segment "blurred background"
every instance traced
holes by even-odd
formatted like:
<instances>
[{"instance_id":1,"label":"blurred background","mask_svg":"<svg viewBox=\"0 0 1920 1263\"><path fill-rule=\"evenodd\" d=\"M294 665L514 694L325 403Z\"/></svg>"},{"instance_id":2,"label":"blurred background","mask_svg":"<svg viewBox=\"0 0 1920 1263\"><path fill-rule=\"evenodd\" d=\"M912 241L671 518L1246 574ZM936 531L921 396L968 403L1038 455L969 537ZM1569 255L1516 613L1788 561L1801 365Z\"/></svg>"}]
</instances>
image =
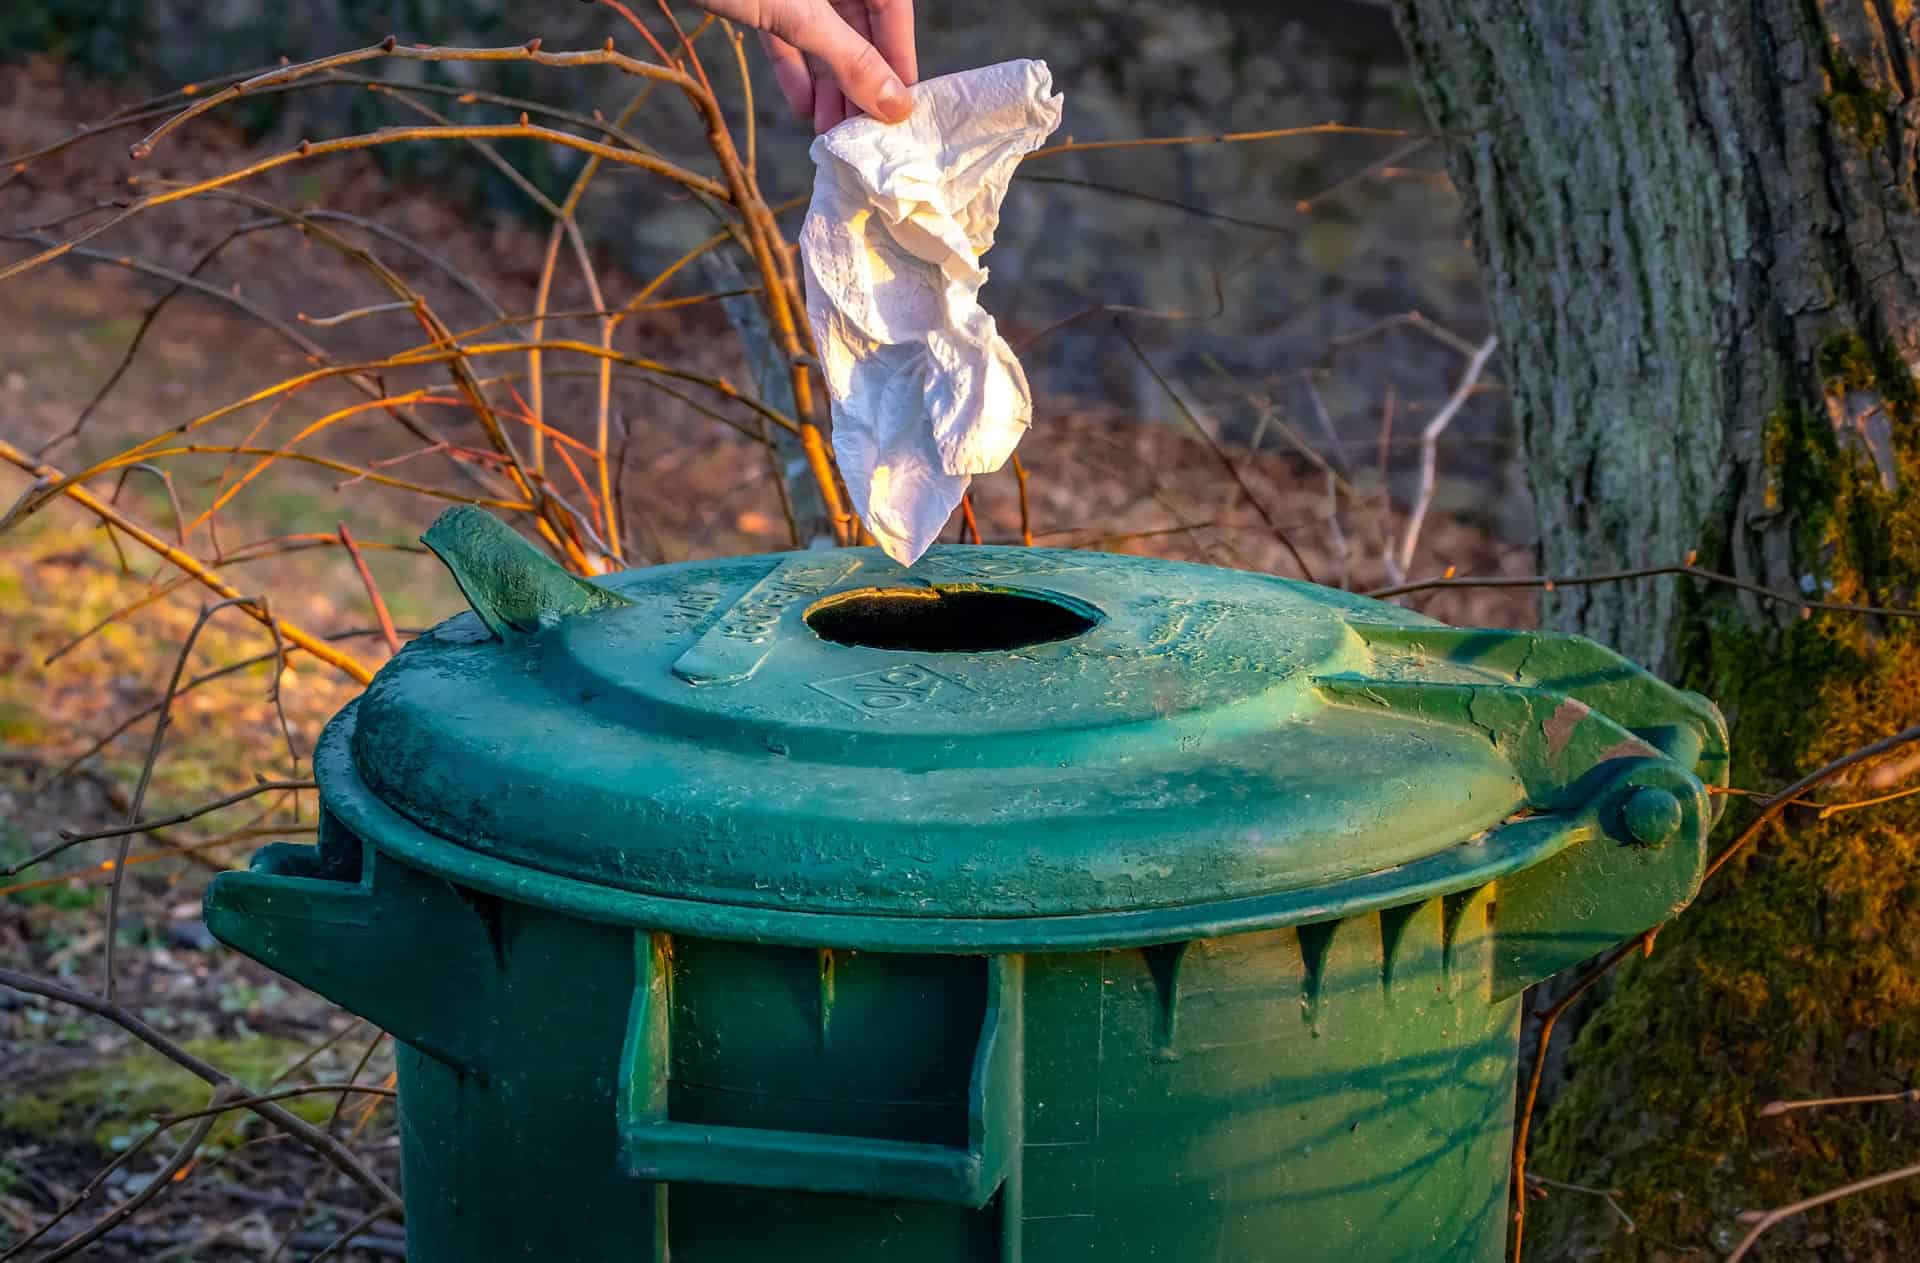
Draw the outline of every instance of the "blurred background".
<instances>
[{"instance_id":1,"label":"blurred background","mask_svg":"<svg viewBox=\"0 0 1920 1263\"><path fill-rule=\"evenodd\" d=\"M1249 438L1259 422L1250 393L1295 416L1354 465L1375 466L1384 408L1397 400L1392 470L1410 478L1420 417L1451 390L1461 356L1436 338L1404 329L1348 346L1341 342L1387 318L1417 310L1471 344L1487 333L1474 264L1436 145L1419 137L1312 135L1259 142L1075 154L1025 174L1009 197L985 297L1015 343L1099 303L1189 317L1174 323L1141 318L1133 330L1171 380L1229 437ZM1336 122L1365 128L1419 130L1425 123L1387 7L1371 0L1214 0L1176 5L1120 0L1002 4L987 0L927 0L919 13L921 68L929 76L1021 56L1046 59L1067 106L1059 137L1085 140L1255 131ZM44 140L135 96L248 68L360 46L394 33L403 40L495 47L540 34L549 49L594 47L617 26L605 9L566 0L320 0L292 7L247 0L53 0L7 7L0 38L13 59L0 100L9 149ZM303 198L405 216L409 200L430 195L444 216L433 231L480 245L498 282L534 283L541 251L492 251L502 232L543 228L544 215L520 187L458 146L413 144L301 171L292 190ZM1051 330L1023 354L1045 414L1099 409L1170 421L1171 401L1098 318ZM184 141L233 151L420 121L388 99L347 87L321 87L223 106L228 135L201 126L161 151L148 169L185 174ZM639 173L614 171L594 184L578 213L589 240L610 265L646 278L712 230L703 208ZM1508 449L1502 402L1492 397L1470 405L1451 427L1442 503L1519 539L1527 535L1517 479L1492 498L1474 490L1502 477ZM409 63L360 69L396 82L443 82L616 114L630 90L623 76L532 67ZM809 191L808 130L787 114L756 51L751 59L761 188L775 205ZM96 194L126 167L115 144L25 178L48 193ZM538 189L562 197L584 155L512 139L496 147ZM669 154L696 158L702 139L681 114L636 129ZM745 113L740 92L717 84L737 136ZM174 259L188 259L195 241L168 231ZM1309 383L1339 433L1325 434Z\"/></svg>"}]
</instances>

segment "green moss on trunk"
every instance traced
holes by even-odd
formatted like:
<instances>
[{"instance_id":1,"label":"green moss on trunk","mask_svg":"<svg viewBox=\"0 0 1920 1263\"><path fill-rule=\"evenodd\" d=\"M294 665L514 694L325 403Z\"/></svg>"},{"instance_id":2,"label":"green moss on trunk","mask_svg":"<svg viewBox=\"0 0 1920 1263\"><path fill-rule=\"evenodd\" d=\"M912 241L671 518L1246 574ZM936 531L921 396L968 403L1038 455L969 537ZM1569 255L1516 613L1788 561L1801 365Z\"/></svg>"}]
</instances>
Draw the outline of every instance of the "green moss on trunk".
<instances>
[{"instance_id":1,"label":"green moss on trunk","mask_svg":"<svg viewBox=\"0 0 1920 1263\"><path fill-rule=\"evenodd\" d=\"M1823 103L1832 122L1865 146L1880 146L1887 143L1892 106L1887 93L1868 84L1858 67L1845 59L1834 56L1829 59L1828 73L1831 87Z\"/></svg>"},{"instance_id":2,"label":"green moss on trunk","mask_svg":"<svg viewBox=\"0 0 1920 1263\"><path fill-rule=\"evenodd\" d=\"M1643 1231L1628 1236L1594 1200L1559 1192L1537 1207L1533 1258L1653 1259L1664 1244L1729 1246L1737 1209L1776 1205L1920 1157L1920 1109L1883 1106L1760 1117L1760 1107L1774 1099L1890 1091L1909 1087L1920 1059L1920 799L1815 821L1804 811L1761 838L1696 905L1660 936L1654 956L1631 964L1621 986L1575 1045L1572 1086L1547 1117L1534 1168L1551 1177L1615 1187ZM1912 722L1920 685L1920 654L1906 635L1897 654L1832 620L1806 621L1780 640L1730 631L1704 632L1702 687L1737 715L1735 785L1771 785ZM1818 1257L1897 1260L1901 1243L1920 1241L1920 1198L1897 1186L1816 1211L1805 1223L1785 1225L1759 1259L1802 1259L1823 1235L1839 1252ZM1717 841L1725 845L1748 814L1736 806ZM1833 792L1833 798L1867 797L1874 790L1859 783Z\"/></svg>"}]
</instances>

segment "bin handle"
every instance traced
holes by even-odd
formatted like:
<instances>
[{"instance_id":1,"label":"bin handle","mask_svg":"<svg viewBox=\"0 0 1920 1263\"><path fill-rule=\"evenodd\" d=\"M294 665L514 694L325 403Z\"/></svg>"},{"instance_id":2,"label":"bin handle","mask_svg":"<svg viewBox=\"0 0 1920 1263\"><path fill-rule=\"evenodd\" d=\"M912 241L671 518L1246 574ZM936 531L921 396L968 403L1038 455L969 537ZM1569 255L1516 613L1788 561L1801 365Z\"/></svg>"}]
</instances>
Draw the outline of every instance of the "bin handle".
<instances>
[{"instance_id":1,"label":"bin handle","mask_svg":"<svg viewBox=\"0 0 1920 1263\"><path fill-rule=\"evenodd\" d=\"M545 556L501 520L472 505L454 505L440 514L420 539L448 568L472 609L494 637L511 645L569 616L631 605L626 597L575 576Z\"/></svg>"},{"instance_id":2,"label":"bin handle","mask_svg":"<svg viewBox=\"0 0 1920 1263\"><path fill-rule=\"evenodd\" d=\"M643 931L636 934L636 984L620 1071L617 1101L620 1167L626 1176L649 1181L736 1185L812 1193L862 1196L982 1208L998 1191L1019 1151L1023 1134L1023 959L1018 956L989 956L986 1006L970 1075L967 1112L968 1138L965 1147L875 1138L678 1122L667 1117L671 1041L668 936Z\"/></svg>"}]
</instances>

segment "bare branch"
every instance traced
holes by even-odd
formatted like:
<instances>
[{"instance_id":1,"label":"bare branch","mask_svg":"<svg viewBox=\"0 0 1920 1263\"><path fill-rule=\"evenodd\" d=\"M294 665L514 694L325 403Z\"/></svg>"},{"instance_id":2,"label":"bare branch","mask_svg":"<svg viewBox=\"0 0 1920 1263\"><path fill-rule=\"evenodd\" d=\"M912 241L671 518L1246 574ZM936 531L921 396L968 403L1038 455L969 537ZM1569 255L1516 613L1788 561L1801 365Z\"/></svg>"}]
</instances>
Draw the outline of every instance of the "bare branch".
<instances>
[{"instance_id":1,"label":"bare branch","mask_svg":"<svg viewBox=\"0 0 1920 1263\"><path fill-rule=\"evenodd\" d=\"M1336 135L1434 139L1449 135L1442 132L1420 132L1403 129L1368 127L1329 122L1299 127L1246 132L1079 142L1070 141L1037 149L1024 160L1030 162L1069 153L1129 149L1253 142L1320 135Z\"/></svg>"},{"instance_id":2,"label":"bare branch","mask_svg":"<svg viewBox=\"0 0 1920 1263\"><path fill-rule=\"evenodd\" d=\"M1737 1263L1746 1256L1755 1243L1766 1231L1783 1220L1797 1216L1811 1209L1889 1184L1920 1177L1920 1163L1911 1165L1871 1176L1759 1214L1752 1228L1727 1257L1726 1263Z\"/></svg>"},{"instance_id":3,"label":"bare branch","mask_svg":"<svg viewBox=\"0 0 1920 1263\"><path fill-rule=\"evenodd\" d=\"M1920 725L1916 725L1846 754L1789 786L1764 802L1758 815L1725 849L1707 865L1702 881L1709 879L1717 873L1806 791L1831 780L1850 767L1920 740Z\"/></svg>"},{"instance_id":4,"label":"bare branch","mask_svg":"<svg viewBox=\"0 0 1920 1263\"><path fill-rule=\"evenodd\" d=\"M401 644L385 602L381 595L362 554L344 520L338 524L339 539L350 555L368 596L383 636L391 653L396 654L400 652Z\"/></svg>"},{"instance_id":5,"label":"bare branch","mask_svg":"<svg viewBox=\"0 0 1920 1263\"><path fill-rule=\"evenodd\" d=\"M1526 1177L1531 1185L1580 1193L1600 1198L1624 1223L1629 1233L1638 1233L1637 1225L1617 1200L1618 1190L1609 1189L1555 1180L1531 1174Z\"/></svg>"},{"instance_id":6,"label":"bare branch","mask_svg":"<svg viewBox=\"0 0 1920 1263\"><path fill-rule=\"evenodd\" d=\"M1114 326L1133 353L1222 465L1223 470L1234 480L1241 494L1260 516L1274 536L1286 549L1294 562L1308 582L1316 582L1313 572L1289 536L1255 495L1228 454L1149 358L1120 321L1115 319Z\"/></svg>"},{"instance_id":7,"label":"bare branch","mask_svg":"<svg viewBox=\"0 0 1920 1263\"><path fill-rule=\"evenodd\" d=\"M1920 1088L1897 1092L1794 1100L1778 1100L1767 1103L1759 1111L1760 1116L1767 1117L1775 1116L1792 1111L1863 1104L1894 1103L1920 1103Z\"/></svg>"},{"instance_id":8,"label":"bare branch","mask_svg":"<svg viewBox=\"0 0 1920 1263\"><path fill-rule=\"evenodd\" d=\"M659 159L531 123L396 127L319 142L303 142L299 147L187 185L143 197L112 216L77 233L74 237L0 269L1 282L66 255L75 247L148 210L224 188L287 165L337 153L357 151L398 143L452 139L533 139L595 155L661 175L689 189L723 201L729 197L725 185Z\"/></svg>"},{"instance_id":9,"label":"bare branch","mask_svg":"<svg viewBox=\"0 0 1920 1263\"><path fill-rule=\"evenodd\" d=\"M68 482L60 471L28 455L0 437L0 459L51 484L63 484L60 491L96 515L184 571L224 598L241 599L240 593L192 555L167 543L154 533L103 502L82 487ZM328 663L362 684L371 682L372 672L348 655L286 620L277 620L255 605L242 605L249 615L262 622L276 621L282 635L319 660Z\"/></svg>"},{"instance_id":10,"label":"bare branch","mask_svg":"<svg viewBox=\"0 0 1920 1263\"><path fill-rule=\"evenodd\" d=\"M245 1086L188 1051L127 1009L55 983L10 969L0 968L0 985L78 1008L110 1021L204 1081L245 1093ZM348 1148L277 1104L263 1101L246 1107L282 1129L342 1171L397 1218L402 1208L401 1198Z\"/></svg>"},{"instance_id":11,"label":"bare branch","mask_svg":"<svg viewBox=\"0 0 1920 1263\"><path fill-rule=\"evenodd\" d=\"M259 607L258 599L235 595L203 608L184 640L161 698L160 709L127 814L128 826L109 835L120 837L107 904L104 967L104 999L109 1005L114 1002L116 982L115 968L118 933L118 912L131 833L141 831L131 827L137 824L166 733L171 725L172 704L180 685L187 662L201 632L213 615L225 608L250 605Z\"/></svg>"},{"instance_id":12,"label":"bare branch","mask_svg":"<svg viewBox=\"0 0 1920 1263\"><path fill-rule=\"evenodd\" d=\"M1298 231L1297 225L1272 223L1244 217L1142 191L1082 178L1023 173L1014 177L1017 183L1051 185L1081 189L1170 209L1195 218L1218 222L1269 234L1291 235Z\"/></svg>"},{"instance_id":13,"label":"bare branch","mask_svg":"<svg viewBox=\"0 0 1920 1263\"><path fill-rule=\"evenodd\" d=\"M1329 340L1330 347L1336 352L1399 327L1410 327L1424 333L1466 357L1476 354L1477 344L1444 327L1416 309L1387 317L1354 333L1335 336Z\"/></svg>"},{"instance_id":14,"label":"bare branch","mask_svg":"<svg viewBox=\"0 0 1920 1263\"><path fill-rule=\"evenodd\" d=\"M87 832L59 831L61 841L14 864L0 867L0 877L12 877L83 843L104 838L144 833L182 824L264 793L317 788L313 781L260 781L250 787L166 817L150 818ZM148 711L161 709L187 689L176 688ZM253 660L257 662L275 656L270 653Z\"/></svg>"},{"instance_id":15,"label":"bare branch","mask_svg":"<svg viewBox=\"0 0 1920 1263\"><path fill-rule=\"evenodd\" d=\"M414 303L397 301L354 308L324 317L311 316L304 312L296 313L296 318L300 323L318 327L335 327L373 315L413 310Z\"/></svg>"},{"instance_id":16,"label":"bare branch","mask_svg":"<svg viewBox=\"0 0 1920 1263\"><path fill-rule=\"evenodd\" d=\"M1033 548L1034 540L1029 500L1029 473L1016 453L1009 460L1017 481L1021 539L1024 546Z\"/></svg>"},{"instance_id":17,"label":"bare branch","mask_svg":"<svg viewBox=\"0 0 1920 1263\"><path fill-rule=\"evenodd\" d=\"M166 1127L156 1126L150 1128L93 1175L81 1189L36 1229L24 1236L0 1254L0 1263L9 1263L83 1206L97 1194L114 1172L124 1166L165 1133Z\"/></svg>"},{"instance_id":18,"label":"bare branch","mask_svg":"<svg viewBox=\"0 0 1920 1263\"><path fill-rule=\"evenodd\" d=\"M383 43L270 70L225 88L189 106L130 147L130 154L137 159L146 158L161 139L197 116L231 100L266 87L297 80L350 65L386 58L427 62L491 62L528 61L559 68L609 64L626 73L672 84L688 91L698 91L692 80L679 71L643 62L608 48L584 52L544 52L535 40L525 45L488 49L400 45L390 36Z\"/></svg>"},{"instance_id":19,"label":"bare branch","mask_svg":"<svg viewBox=\"0 0 1920 1263\"><path fill-rule=\"evenodd\" d=\"M1417 138L1346 176L1295 203L1295 210L1302 214L1310 213L1317 205L1335 197L1345 190L1376 176L1391 174L1398 164L1418 153L1432 143L1432 138Z\"/></svg>"},{"instance_id":20,"label":"bare branch","mask_svg":"<svg viewBox=\"0 0 1920 1263\"><path fill-rule=\"evenodd\" d=\"M1549 591L1561 586L1583 586L1673 575L1677 575L1736 588L1766 600L1812 610L1905 619L1920 617L1920 610L1850 604L1814 600L1795 594L1776 591L1752 582L1687 563L1659 565L1584 575L1449 577L1421 580L1375 589L1362 594L1375 599L1385 599L1423 591L1459 588L1539 588Z\"/></svg>"},{"instance_id":21,"label":"bare branch","mask_svg":"<svg viewBox=\"0 0 1920 1263\"><path fill-rule=\"evenodd\" d=\"M1404 573L1409 570L1437 483L1437 441L1470 397L1487 362L1498 346L1498 337L1489 337L1475 350L1454 390L1440 410L1428 422L1421 433L1421 469L1418 490L1402 535L1397 561L1399 570Z\"/></svg>"},{"instance_id":22,"label":"bare branch","mask_svg":"<svg viewBox=\"0 0 1920 1263\"><path fill-rule=\"evenodd\" d=\"M219 1085L213 1092L209 1109L164 1166L140 1190L105 1214L92 1226L42 1255L36 1263L52 1263L75 1255L125 1221L148 1203L171 1188L197 1152L218 1119L229 1108L223 1103L233 1090L227 1085Z\"/></svg>"},{"instance_id":23,"label":"bare branch","mask_svg":"<svg viewBox=\"0 0 1920 1263\"><path fill-rule=\"evenodd\" d=\"M279 1088L256 1094L238 1096L223 1105L169 1116L161 1120L163 1126L172 1126L182 1122L265 1103L322 1094L346 1096L360 1094L389 1099L397 1099L397 1091L384 1087L365 1085L350 1082L318 1083Z\"/></svg>"}]
</instances>

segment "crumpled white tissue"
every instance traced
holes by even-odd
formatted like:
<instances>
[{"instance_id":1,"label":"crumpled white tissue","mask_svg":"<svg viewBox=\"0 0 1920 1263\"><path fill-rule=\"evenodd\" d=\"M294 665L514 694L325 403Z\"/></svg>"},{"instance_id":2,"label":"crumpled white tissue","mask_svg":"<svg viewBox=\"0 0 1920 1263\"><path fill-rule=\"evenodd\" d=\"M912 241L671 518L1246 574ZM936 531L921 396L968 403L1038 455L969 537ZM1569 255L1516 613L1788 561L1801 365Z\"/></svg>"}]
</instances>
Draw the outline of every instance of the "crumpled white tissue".
<instances>
[{"instance_id":1,"label":"crumpled white tissue","mask_svg":"<svg viewBox=\"0 0 1920 1263\"><path fill-rule=\"evenodd\" d=\"M974 475L1001 469L1030 424L1032 405L1028 382L1014 354L977 298L988 276L978 259L993 244L1000 208L1016 165L1059 125L1062 103L1044 61L1017 60L929 80L911 89L915 108L907 120L890 126L866 117L851 118L815 139L810 153L817 167L811 204L800 237L810 323L832 405L834 450L855 509L886 553L906 566L918 561L956 508Z\"/></svg>"}]
</instances>

